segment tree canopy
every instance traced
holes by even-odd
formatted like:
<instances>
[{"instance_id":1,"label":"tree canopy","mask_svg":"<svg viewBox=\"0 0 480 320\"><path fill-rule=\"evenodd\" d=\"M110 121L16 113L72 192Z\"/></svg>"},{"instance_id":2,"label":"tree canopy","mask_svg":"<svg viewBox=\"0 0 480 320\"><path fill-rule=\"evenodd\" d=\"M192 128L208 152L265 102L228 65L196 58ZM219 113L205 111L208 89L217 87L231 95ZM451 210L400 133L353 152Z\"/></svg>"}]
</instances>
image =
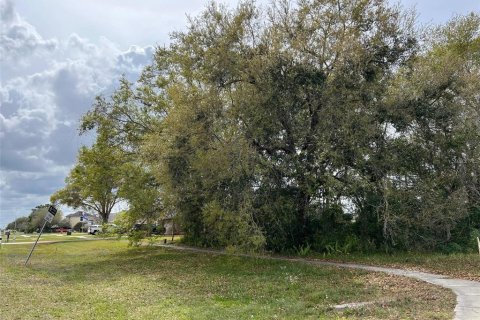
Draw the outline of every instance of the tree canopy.
<instances>
[{"instance_id":1,"label":"tree canopy","mask_svg":"<svg viewBox=\"0 0 480 320\"><path fill-rule=\"evenodd\" d=\"M170 46L157 49L153 61L134 85L122 79L120 87L110 98L99 98L82 122L82 130L96 129L112 150L121 150L114 162L102 166L112 175L123 161L131 168L109 180L94 170L95 184L85 182L89 170L74 169L67 181L67 187L56 196L79 206L86 199L98 201L99 197L78 190L97 190L94 194L114 194L128 200L135 217L154 212L171 213L180 219L188 242L198 245L280 250L310 246L320 251L332 245L350 249L401 248L436 248L470 241L471 234L480 227L480 136L480 16L474 13L454 18L447 25L421 30L415 27L414 15L380 0L300 0L294 3L281 0L261 9L252 2L243 2L234 10L212 3L199 16L190 19L187 31L173 33ZM86 161L87 148L81 150L78 165ZM107 181L118 181L104 189L97 189Z\"/></svg>"},{"instance_id":2,"label":"tree canopy","mask_svg":"<svg viewBox=\"0 0 480 320\"><path fill-rule=\"evenodd\" d=\"M43 225L44 219L48 212L49 204L42 204L44 205L39 205L32 209L30 214L27 216L17 218L16 220L8 224L6 228L7 229L17 230L22 232L29 233L39 231ZM45 226L47 230L55 225L59 225L63 218L63 214L59 209L51 222L47 222Z\"/></svg>"},{"instance_id":3,"label":"tree canopy","mask_svg":"<svg viewBox=\"0 0 480 320\"><path fill-rule=\"evenodd\" d=\"M77 163L71 171L69 175L66 179L66 184L64 188L58 191L51 196L52 203L60 203L75 208L81 208L88 211L94 211L98 213L104 222L107 222L110 214L113 208L120 200L118 193L119 188L122 178L122 166L124 162L119 150L113 146L109 145L105 138L99 135L92 147L82 147L79 152Z\"/></svg>"}]
</instances>

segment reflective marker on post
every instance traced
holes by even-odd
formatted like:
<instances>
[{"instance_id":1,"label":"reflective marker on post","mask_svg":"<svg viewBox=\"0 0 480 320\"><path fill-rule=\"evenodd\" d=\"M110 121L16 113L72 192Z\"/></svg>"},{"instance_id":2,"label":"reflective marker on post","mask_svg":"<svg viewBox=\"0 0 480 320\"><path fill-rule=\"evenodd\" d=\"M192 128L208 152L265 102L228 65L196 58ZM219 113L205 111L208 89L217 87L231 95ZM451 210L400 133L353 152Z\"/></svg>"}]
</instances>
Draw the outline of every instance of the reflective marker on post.
<instances>
[{"instance_id":1,"label":"reflective marker on post","mask_svg":"<svg viewBox=\"0 0 480 320\"><path fill-rule=\"evenodd\" d=\"M48 212L44 219L44 223L41 229L37 239L34 244L25 263L25 267L26 266L37 244L43 231L45 226L47 222L52 222L52 221L54 217L57 212L57 210L54 206L50 206L48 209Z\"/></svg>"},{"instance_id":2,"label":"reflective marker on post","mask_svg":"<svg viewBox=\"0 0 480 320\"><path fill-rule=\"evenodd\" d=\"M477 236L477 241L479 253L480 255L480 238L478 237Z\"/></svg>"}]
</instances>

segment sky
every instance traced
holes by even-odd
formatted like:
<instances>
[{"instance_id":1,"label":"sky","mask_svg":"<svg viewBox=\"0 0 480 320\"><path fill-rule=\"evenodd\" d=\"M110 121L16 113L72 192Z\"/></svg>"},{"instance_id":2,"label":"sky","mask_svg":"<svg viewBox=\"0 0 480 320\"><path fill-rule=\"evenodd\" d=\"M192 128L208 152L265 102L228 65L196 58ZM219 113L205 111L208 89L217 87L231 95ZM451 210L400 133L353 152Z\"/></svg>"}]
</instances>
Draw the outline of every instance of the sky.
<instances>
[{"instance_id":1,"label":"sky","mask_svg":"<svg viewBox=\"0 0 480 320\"><path fill-rule=\"evenodd\" d=\"M205 6L208 1L192 0L101 0L0 0L0 229L19 216L27 216L36 205L48 203L51 194L64 186L64 179L74 164L79 147L90 142L92 136L79 136L77 129L81 115L88 111L96 95L110 93L118 84L118 80L122 74L132 81L136 79L144 66L150 62L155 46L168 45L170 32L184 30L187 24L187 16L196 16ZM480 0L400 0L400 4L406 8L416 7L419 25L445 23L456 14L465 14L472 11L480 12ZM233 7L236 1L219 1ZM65 214L73 212L72 208L62 208Z\"/></svg>"}]
</instances>

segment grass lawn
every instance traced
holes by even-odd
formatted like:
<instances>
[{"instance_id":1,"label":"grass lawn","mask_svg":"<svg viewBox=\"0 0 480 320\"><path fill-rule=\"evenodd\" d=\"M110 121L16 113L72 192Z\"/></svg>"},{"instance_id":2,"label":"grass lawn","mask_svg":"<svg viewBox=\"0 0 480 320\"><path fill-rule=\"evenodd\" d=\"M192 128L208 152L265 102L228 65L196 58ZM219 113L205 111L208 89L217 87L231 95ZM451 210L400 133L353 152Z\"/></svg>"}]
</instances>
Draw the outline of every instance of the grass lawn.
<instances>
[{"instance_id":1,"label":"grass lawn","mask_svg":"<svg viewBox=\"0 0 480 320\"><path fill-rule=\"evenodd\" d=\"M90 240L94 239L97 240L102 239L102 234L94 236L87 233L73 232L70 236L65 233L46 233L42 234L39 241L73 241ZM35 242L38 237L38 234L21 234L17 234L15 241L13 235L10 236L9 243L16 243ZM165 239L169 242L171 242L171 236L153 236L152 239L158 242L162 241ZM173 239L177 242L183 236L176 235ZM3 244L6 244L6 239L4 236ZM116 235L113 236L115 239Z\"/></svg>"},{"instance_id":2,"label":"grass lawn","mask_svg":"<svg viewBox=\"0 0 480 320\"><path fill-rule=\"evenodd\" d=\"M466 254L460 253L447 255L438 253L396 253L394 254L347 254L349 255L340 254L332 255L324 257L320 255L314 255L313 257L326 260L341 262L353 262L371 265L394 267L421 271L447 275L452 277L480 281L480 256L478 253L474 254Z\"/></svg>"},{"instance_id":3,"label":"grass lawn","mask_svg":"<svg viewBox=\"0 0 480 320\"><path fill-rule=\"evenodd\" d=\"M450 291L411 279L361 271L311 266L304 264L263 259L181 252L157 247L128 248L125 241L107 240L49 244L39 244L27 268L23 264L31 245L4 246L0 251L0 307L2 320L19 319L240 319L452 319L456 297ZM350 302L373 302L357 309L334 310L333 306Z\"/></svg>"},{"instance_id":4,"label":"grass lawn","mask_svg":"<svg viewBox=\"0 0 480 320\"><path fill-rule=\"evenodd\" d=\"M68 241L94 238L94 237L86 233L75 232L67 236L66 233L43 233L39 241ZM38 238L38 234L29 234L17 233L15 241L13 233L10 237L9 243L33 242ZM6 241L6 237L4 237L3 241L4 245Z\"/></svg>"}]
</instances>

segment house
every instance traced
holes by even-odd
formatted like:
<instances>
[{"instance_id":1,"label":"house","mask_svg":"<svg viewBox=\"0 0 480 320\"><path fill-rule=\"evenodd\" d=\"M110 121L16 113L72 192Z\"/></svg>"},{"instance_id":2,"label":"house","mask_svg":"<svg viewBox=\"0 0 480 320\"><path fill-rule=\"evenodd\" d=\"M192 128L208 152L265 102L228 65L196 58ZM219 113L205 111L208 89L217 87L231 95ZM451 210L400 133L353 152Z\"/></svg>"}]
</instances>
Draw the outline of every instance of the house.
<instances>
[{"instance_id":1,"label":"house","mask_svg":"<svg viewBox=\"0 0 480 320\"><path fill-rule=\"evenodd\" d=\"M148 223L144 220L137 220L133 228L135 230L151 230L154 234L175 235L183 234L183 231L180 226L175 220L174 218L169 217L167 218L162 218L152 223Z\"/></svg>"},{"instance_id":2,"label":"house","mask_svg":"<svg viewBox=\"0 0 480 320\"><path fill-rule=\"evenodd\" d=\"M167 235L178 234L182 234L182 231L178 223L175 222L173 218L164 218L159 221L159 225L163 226L165 231L164 234Z\"/></svg>"},{"instance_id":3,"label":"house","mask_svg":"<svg viewBox=\"0 0 480 320\"><path fill-rule=\"evenodd\" d=\"M94 214L88 213L81 211L77 211L77 212L66 215L65 217L69 222L71 228L73 228L77 223L81 222L85 222L85 223L90 220L93 221L93 224L97 224L101 223L101 220L99 216ZM83 219L81 218L84 217Z\"/></svg>"}]
</instances>

